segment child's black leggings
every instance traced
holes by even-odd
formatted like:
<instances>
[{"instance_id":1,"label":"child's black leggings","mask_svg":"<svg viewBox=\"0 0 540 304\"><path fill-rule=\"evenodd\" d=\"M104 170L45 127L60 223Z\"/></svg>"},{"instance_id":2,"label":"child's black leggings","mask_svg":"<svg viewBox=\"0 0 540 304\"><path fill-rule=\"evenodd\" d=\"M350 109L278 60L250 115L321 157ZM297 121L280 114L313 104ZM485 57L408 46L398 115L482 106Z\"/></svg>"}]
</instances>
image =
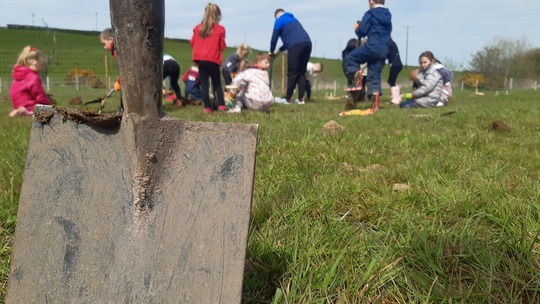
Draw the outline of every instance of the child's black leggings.
<instances>
[{"instance_id":1,"label":"child's black leggings","mask_svg":"<svg viewBox=\"0 0 540 304\"><path fill-rule=\"evenodd\" d=\"M203 98L204 108L214 108L210 101L210 81L211 79L213 88L215 96L217 95L218 106L224 106L224 93L221 84L221 72L220 65L212 62L206 61L198 61L200 84L201 89Z\"/></svg>"}]
</instances>

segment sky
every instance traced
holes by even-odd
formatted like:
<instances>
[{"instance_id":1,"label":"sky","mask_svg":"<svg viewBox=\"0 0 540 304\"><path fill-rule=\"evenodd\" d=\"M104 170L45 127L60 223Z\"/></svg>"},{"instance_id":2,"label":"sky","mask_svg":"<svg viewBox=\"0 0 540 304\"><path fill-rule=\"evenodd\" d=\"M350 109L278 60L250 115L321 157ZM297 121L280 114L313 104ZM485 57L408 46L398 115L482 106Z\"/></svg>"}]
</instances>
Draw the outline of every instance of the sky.
<instances>
[{"instance_id":1,"label":"sky","mask_svg":"<svg viewBox=\"0 0 540 304\"><path fill-rule=\"evenodd\" d=\"M518 2L503 0L447 0L443 1L423 0L387 0L385 6L392 12L393 29L392 36L398 45L403 64L417 65L418 54L427 50L432 51L444 64L463 69L469 66L472 55L499 39L524 39L533 48L540 47L539 16L540 0L525 0ZM310 36L313 44L312 57L319 57L340 59L342 50L348 40L355 37L353 26L369 8L368 0L315 0L298 2L279 0L228 0L213 2L220 6L222 13L221 23L226 29L226 41L228 46L234 47L245 42L251 47L264 51L268 51L274 20L274 11L279 7L291 13L300 21ZM100 30L110 26L109 2L105 0L56 0L52 1L34 0L2 0L0 7L0 26L11 24L33 25L82 30ZM191 39L193 26L201 22L207 1L183 1L165 0L165 37Z\"/></svg>"}]
</instances>

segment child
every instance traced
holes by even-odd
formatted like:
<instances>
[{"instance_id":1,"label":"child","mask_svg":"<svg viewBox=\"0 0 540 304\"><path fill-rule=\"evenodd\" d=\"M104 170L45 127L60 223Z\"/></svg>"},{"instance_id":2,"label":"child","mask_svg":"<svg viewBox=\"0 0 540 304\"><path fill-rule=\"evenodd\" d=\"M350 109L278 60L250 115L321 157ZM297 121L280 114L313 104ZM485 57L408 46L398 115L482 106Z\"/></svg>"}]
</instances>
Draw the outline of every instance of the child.
<instances>
[{"instance_id":1,"label":"child","mask_svg":"<svg viewBox=\"0 0 540 304\"><path fill-rule=\"evenodd\" d=\"M360 83L360 87L353 85L353 81L352 77L347 77L346 68L346 59L349 53L356 49L358 46L358 40L355 38L353 38L348 41L346 46L342 53L342 65L343 73L345 74L347 82L346 84L347 88L355 87L359 89L355 90L347 90L346 94L347 96L347 100L345 108L346 111L353 110L356 106L357 102L365 100L365 83L366 77L362 77ZM365 75L367 72L365 63L360 65L362 73L359 75Z\"/></svg>"},{"instance_id":2,"label":"child","mask_svg":"<svg viewBox=\"0 0 540 304\"><path fill-rule=\"evenodd\" d=\"M434 67L441 75L443 79L443 87L441 97L441 101L443 105L447 105L452 97L453 95L453 91L451 85L453 78L453 72L443 66L439 60L436 60Z\"/></svg>"},{"instance_id":3,"label":"child","mask_svg":"<svg viewBox=\"0 0 540 304\"><path fill-rule=\"evenodd\" d=\"M14 109L9 114L10 117L19 116L32 116L36 104L51 105L53 104L46 94L43 88L41 80L38 74L42 71L47 59L44 53L30 46L25 46L21 52L13 69L12 75L13 79L10 89L10 96L12 103Z\"/></svg>"},{"instance_id":4,"label":"child","mask_svg":"<svg viewBox=\"0 0 540 304\"><path fill-rule=\"evenodd\" d=\"M171 56L167 54L163 54L163 78L164 80L168 78L170 86L173 90L175 94L175 99L173 103L174 104L180 107L184 106L184 102L181 94L181 90L178 82L180 75L180 66L178 62Z\"/></svg>"},{"instance_id":5,"label":"child","mask_svg":"<svg viewBox=\"0 0 540 304\"><path fill-rule=\"evenodd\" d=\"M279 38L283 44L278 50L277 53L287 51L287 88L285 98L277 98L276 102L284 104L291 104L293 94L296 86L298 86L298 100L304 102L305 86L305 76L307 64L309 60L312 48L312 43L310 37L301 24L292 14L285 11L279 7L274 13L275 21L270 44L270 52L274 58L276 55L275 50Z\"/></svg>"},{"instance_id":6,"label":"child","mask_svg":"<svg viewBox=\"0 0 540 304\"><path fill-rule=\"evenodd\" d=\"M190 43L192 47L192 60L198 64L204 108L204 113L209 113L213 111L213 107L210 101L210 79L212 80L213 90L217 93L218 104L217 109L224 112L227 108L224 101L224 93L221 84L221 77L220 68L222 61L222 51L226 48L225 37L225 28L219 24L221 17L221 12L219 6L210 2L205 8L205 12L202 22L193 28L193 34Z\"/></svg>"},{"instance_id":7,"label":"child","mask_svg":"<svg viewBox=\"0 0 540 304\"><path fill-rule=\"evenodd\" d=\"M249 49L246 44L242 43L238 48L236 52L234 52L223 64L222 69L222 73L226 86L230 85L235 74L243 70L247 61L247 57L249 54Z\"/></svg>"},{"instance_id":8,"label":"child","mask_svg":"<svg viewBox=\"0 0 540 304\"><path fill-rule=\"evenodd\" d=\"M243 108L249 108L255 110L259 110L266 111L272 104L274 99L270 88L270 80L267 71L270 65L270 57L268 54L260 53L256 57L256 63L251 67L236 75L232 84L238 87L239 92L236 97L235 105L229 111L229 113L240 113Z\"/></svg>"},{"instance_id":9,"label":"child","mask_svg":"<svg viewBox=\"0 0 540 304\"><path fill-rule=\"evenodd\" d=\"M388 79L388 83L390 87L391 93L391 102L398 105L401 101L400 92L400 88L396 84L397 78L403 67L400 57L398 48L395 42L390 38L388 45L388 52L387 59L390 66L389 76Z\"/></svg>"},{"instance_id":10,"label":"child","mask_svg":"<svg viewBox=\"0 0 540 304\"><path fill-rule=\"evenodd\" d=\"M324 67L322 63L316 63L308 62L307 64L305 77L306 87L306 100L310 102L311 96L311 87L310 76L316 76L323 72ZM304 104L305 102L301 100L298 100L297 104Z\"/></svg>"},{"instance_id":11,"label":"child","mask_svg":"<svg viewBox=\"0 0 540 304\"><path fill-rule=\"evenodd\" d=\"M202 103L202 94L200 86L199 70L195 62L194 65L188 70L184 74L182 79L185 84L185 91L186 99L191 103L198 105Z\"/></svg>"},{"instance_id":12,"label":"child","mask_svg":"<svg viewBox=\"0 0 540 304\"><path fill-rule=\"evenodd\" d=\"M437 60L431 51L425 51L419 57L420 68L418 72L416 81L418 88L411 93L404 94L406 100L400 104L400 108L434 107L443 105L441 97L444 84L442 75L437 70Z\"/></svg>"},{"instance_id":13,"label":"child","mask_svg":"<svg viewBox=\"0 0 540 304\"><path fill-rule=\"evenodd\" d=\"M105 28L100 34L100 42L105 50L109 51L115 60L116 62L117 57L116 48L114 40L114 35L112 28ZM120 76L118 76L114 84L114 88L117 92L121 90L120 80ZM121 98L120 96L120 101L119 112L123 112L124 109Z\"/></svg>"},{"instance_id":14,"label":"child","mask_svg":"<svg viewBox=\"0 0 540 304\"><path fill-rule=\"evenodd\" d=\"M360 64L364 63L368 63L367 86L367 94L375 96L375 105L377 108L378 100L381 90L381 72L384 66L388 51L388 44L392 30L391 15L388 9L384 7L385 0L369 0L370 9L364 15L361 21L355 24L355 32L359 38L369 37L365 44L351 51L345 60L347 78L353 79L352 83L358 83L360 76ZM357 78L355 82L353 78Z\"/></svg>"}]
</instances>

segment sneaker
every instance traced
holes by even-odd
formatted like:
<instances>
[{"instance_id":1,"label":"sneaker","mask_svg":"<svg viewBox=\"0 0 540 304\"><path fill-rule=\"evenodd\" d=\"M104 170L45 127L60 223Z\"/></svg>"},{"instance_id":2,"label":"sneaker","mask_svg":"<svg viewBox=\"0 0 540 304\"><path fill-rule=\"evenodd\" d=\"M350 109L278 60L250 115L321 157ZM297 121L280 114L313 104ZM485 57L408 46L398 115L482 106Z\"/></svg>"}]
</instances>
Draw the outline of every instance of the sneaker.
<instances>
[{"instance_id":1,"label":"sneaker","mask_svg":"<svg viewBox=\"0 0 540 304\"><path fill-rule=\"evenodd\" d=\"M303 105L306 103L302 100L296 99L295 99L294 103L296 104Z\"/></svg>"},{"instance_id":2,"label":"sneaker","mask_svg":"<svg viewBox=\"0 0 540 304\"><path fill-rule=\"evenodd\" d=\"M218 107L218 111L226 111L227 110L227 106L225 105L219 105Z\"/></svg>"},{"instance_id":3,"label":"sneaker","mask_svg":"<svg viewBox=\"0 0 540 304\"><path fill-rule=\"evenodd\" d=\"M285 98L275 97L274 101L275 103L284 104L290 104L292 103Z\"/></svg>"},{"instance_id":4,"label":"sneaker","mask_svg":"<svg viewBox=\"0 0 540 304\"><path fill-rule=\"evenodd\" d=\"M241 108L239 106L235 106L231 108L228 112L229 113L241 113Z\"/></svg>"},{"instance_id":5,"label":"sneaker","mask_svg":"<svg viewBox=\"0 0 540 304\"><path fill-rule=\"evenodd\" d=\"M204 113L211 113L212 112L212 108L204 108Z\"/></svg>"}]
</instances>

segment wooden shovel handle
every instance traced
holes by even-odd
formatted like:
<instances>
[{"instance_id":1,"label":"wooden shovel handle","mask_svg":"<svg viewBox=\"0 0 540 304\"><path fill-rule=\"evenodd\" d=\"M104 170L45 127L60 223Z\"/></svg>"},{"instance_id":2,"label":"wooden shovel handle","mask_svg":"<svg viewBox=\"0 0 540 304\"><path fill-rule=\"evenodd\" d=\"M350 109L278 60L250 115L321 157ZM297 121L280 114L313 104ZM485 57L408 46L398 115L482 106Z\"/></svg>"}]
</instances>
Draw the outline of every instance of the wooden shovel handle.
<instances>
[{"instance_id":1,"label":"wooden shovel handle","mask_svg":"<svg viewBox=\"0 0 540 304\"><path fill-rule=\"evenodd\" d=\"M110 0L111 22L117 50L117 58L122 88L122 94L125 113L129 115L135 114L144 119L157 119L162 116L161 107L162 63L164 28L164 0Z\"/></svg>"}]
</instances>

